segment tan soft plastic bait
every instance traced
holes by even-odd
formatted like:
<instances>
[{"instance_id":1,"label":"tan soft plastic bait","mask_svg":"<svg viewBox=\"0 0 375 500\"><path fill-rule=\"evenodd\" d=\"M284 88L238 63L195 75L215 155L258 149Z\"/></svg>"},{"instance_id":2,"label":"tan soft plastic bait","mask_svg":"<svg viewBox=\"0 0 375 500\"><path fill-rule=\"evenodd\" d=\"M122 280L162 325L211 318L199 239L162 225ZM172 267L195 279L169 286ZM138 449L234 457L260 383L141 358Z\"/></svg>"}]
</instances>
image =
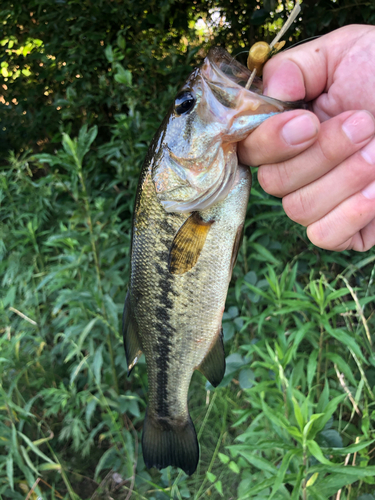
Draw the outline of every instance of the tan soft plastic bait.
<instances>
[{"instance_id":1,"label":"tan soft plastic bait","mask_svg":"<svg viewBox=\"0 0 375 500\"><path fill-rule=\"evenodd\" d=\"M263 67L267 60L281 50L285 46L285 41L279 42L296 18L301 10L299 3L297 2L290 15L280 31L271 43L269 44L263 41L255 43L250 49L247 62L247 67L252 73L247 83L245 88L249 89L253 81L255 76L261 76L263 71Z\"/></svg>"}]
</instances>

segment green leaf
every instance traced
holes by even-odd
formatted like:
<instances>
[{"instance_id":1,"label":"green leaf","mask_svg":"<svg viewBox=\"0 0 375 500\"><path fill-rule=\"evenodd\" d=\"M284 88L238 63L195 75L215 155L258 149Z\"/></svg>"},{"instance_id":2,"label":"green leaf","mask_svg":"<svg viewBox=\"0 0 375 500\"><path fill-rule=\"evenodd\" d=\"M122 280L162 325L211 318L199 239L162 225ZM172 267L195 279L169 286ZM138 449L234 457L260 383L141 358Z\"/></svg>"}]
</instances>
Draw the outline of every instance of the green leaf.
<instances>
[{"instance_id":1,"label":"green leaf","mask_svg":"<svg viewBox=\"0 0 375 500\"><path fill-rule=\"evenodd\" d=\"M117 40L117 45L123 50L125 49L126 45L126 41L124 37L120 35L118 35Z\"/></svg>"},{"instance_id":2,"label":"green leaf","mask_svg":"<svg viewBox=\"0 0 375 500\"><path fill-rule=\"evenodd\" d=\"M112 63L114 60L114 56L112 46L108 45L105 50L105 55L108 61Z\"/></svg>"},{"instance_id":3,"label":"green leaf","mask_svg":"<svg viewBox=\"0 0 375 500\"><path fill-rule=\"evenodd\" d=\"M268 300L270 300L270 295L259 288L255 286L250 283L244 282L244 285L257 295L259 295Z\"/></svg>"},{"instance_id":4,"label":"green leaf","mask_svg":"<svg viewBox=\"0 0 375 500\"><path fill-rule=\"evenodd\" d=\"M300 466L299 470L298 475L295 482L291 497L291 500L298 500L300 497L299 493L300 493L302 482L304 478L304 467Z\"/></svg>"},{"instance_id":5,"label":"green leaf","mask_svg":"<svg viewBox=\"0 0 375 500\"><path fill-rule=\"evenodd\" d=\"M76 367L72 370L70 380L70 385L72 386L74 382L74 381L81 370L87 364L87 360L89 357L89 355L88 355L84 357Z\"/></svg>"},{"instance_id":6,"label":"green leaf","mask_svg":"<svg viewBox=\"0 0 375 500\"><path fill-rule=\"evenodd\" d=\"M312 383L316 372L317 366L317 362L318 352L317 350L313 350L309 357L308 363L307 366L307 381L309 389L311 389Z\"/></svg>"},{"instance_id":7,"label":"green leaf","mask_svg":"<svg viewBox=\"0 0 375 500\"><path fill-rule=\"evenodd\" d=\"M345 393L334 398L327 404L325 408L322 408L323 412L322 416L313 423L313 428L312 432L315 434L323 429L334 413L337 409L340 403L347 397ZM318 404L318 409L320 406Z\"/></svg>"},{"instance_id":8,"label":"green leaf","mask_svg":"<svg viewBox=\"0 0 375 500\"><path fill-rule=\"evenodd\" d=\"M77 351L79 352L82 350L83 346L83 344L87 336L91 331L93 327L96 323L98 320L98 318L94 318L86 325L79 337L77 344Z\"/></svg>"},{"instance_id":9,"label":"green leaf","mask_svg":"<svg viewBox=\"0 0 375 500\"><path fill-rule=\"evenodd\" d=\"M283 482L284 478L289 466L290 461L296 453L295 450L289 450L284 456L282 460L282 462L280 466L273 486L270 498L269 500L271 500L277 492L281 486Z\"/></svg>"},{"instance_id":10,"label":"green leaf","mask_svg":"<svg viewBox=\"0 0 375 500\"><path fill-rule=\"evenodd\" d=\"M37 470L34 466L28 454L26 449L21 445L20 444L20 449L23 457L26 463L31 470L37 475L39 474Z\"/></svg>"},{"instance_id":11,"label":"green leaf","mask_svg":"<svg viewBox=\"0 0 375 500\"><path fill-rule=\"evenodd\" d=\"M303 431L305 424L301 411L301 410L296 399L293 397L292 399L294 411L294 414L298 425L301 432Z\"/></svg>"},{"instance_id":12,"label":"green leaf","mask_svg":"<svg viewBox=\"0 0 375 500\"><path fill-rule=\"evenodd\" d=\"M308 422L306 424L303 430L303 434L304 438L307 438L314 439L318 431L314 428L313 432L311 432L311 429L316 421L318 421L324 416L324 412L320 414L313 414L310 418Z\"/></svg>"},{"instance_id":13,"label":"green leaf","mask_svg":"<svg viewBox=\"0 0 375 500\"><path fill-rule=\"evenodd\" d=\"M214 483L215 482L217 477L216 475L212 473L207 471L206 474L207 479L212 483Z\"/></svg>"},{"instance_id":14,"label":"green leaf","mask_svg":"<svg viewBox=\"0 0 375 500\"><path fill-rule=\"evenodd\" d=\"M90 149L91 144L93 143L97 135L98 131L98 128L95 124L92 128L88 129L86 125L84 125L79 132L77 144L77 154L80 164L82 164L83 159Z\"/></svg>"},{"instance_id":15,"label":"green leaf","mask_svg":"<svg viewBox=\"0 0 375 500\"><path fill-rule=\"evenodd\" d=\"M309 472L313 473L317 472L328 473L326 472L333 473L337 473L349 475L358 478L365 478L369 476L375 476L375 466L368 466L364 467L354 466L350 466L350 467L342 465L343 466L332 464L328 467L327 465L317 465L310 467Z\"/></svg>"},{"instance_id":16,"label":"green leaf","mask_svg":"<svg viewBox=\"0 0 375 500\"><path fill-rule=\"evenodd\" d=\"M12 491L14 491L14 485L13 466L13 457L11 454L7 456L6 461L6 468L8 481Z\"/></svg>"},{"instance_id":17,"label":"green leaf","mask_svg":"<svg viewBox=\"0 0 375 500\"><path fill-rule=\"evenodd\" d=\"M239 384L242 390L243 389L248 389L252 387L254 385L255 377L253 370L249 369L242 369L239 375Z\"/></svg>"},{"instance_id":18,"label":"green leaf","mask_svg":"<svg viewBox=\"0 0 375 500\"><path fill-rule=\"evenodd\" d=\"M215 488L223 498L224 494L223 496L222 482L220 480L216 482L215 482L214 486Z\"/></svg>"},{"instance_id":19,"label":"green leaf","mask_svg":"<svg viewBox=\"0 0 375 500\"><path fill-rule=\"evenodd\" d=\"M54 470L61 471L61 465L56 463L50 464L52 463L43 463L38 467L39 469L39 471L43 471Z\"/></svg>"},{"instance_id":20,"label":"green leaf","mask_svg":"<svg viewBox=\"0 0 375 500\"><path fill-rule=\"evenodd\" d=\"M112 465L114 460L117 455L117 452L115 447L111 447L102 455L97 465L95 470L94 481L97 481L101 470Z\"/></svg>"},{"instance_id":21,"label":"green leaf","mask_svg":"<svg viewBox=\"0 0 375 500\"><path fill-rule=\"evenodd\" d=\"M81 166L80 165L77 154L77 142L71 139L68 134L64 133L63 132L63 137L62 144L65 150L68 155L72 156L77 166Z\"/></svg>"},{"instance_id":22,"label":"green leaf","mask_svg":"<svg viewBox=\"0 0 375 500\"><path fill-rule=\"evenodd\" d=\"M18 431L18 435L23 439L31 450L40 457L47 462L54 464L54 462L36 447L32 441L26 436L22 433Z\"/></svg>"},{"instance_id":23,"label":"green leaf","mask_svg":"<svg viewBox=\"0 0 375 500\"><path fill-rule=\"evenodd\" d=\"M343 448L343 443L342 438L338 431L334 429L325 429L327 430L322 430L319 435L320 440L322 438L325 440L324 447L335 448ZM311 436L309 437L313 438L316 436Z\"/></svg>"},{"instance_id":24,"label":"green leaf","mask_svg":"<svg viewBox=\"0 0 375 500\"><path fill-rule=\"evenodd\" d=\"M132 73L128 70L124 69L119 63L116 67L118 72L115 74L114 79L119 83L126 85L130 87L132 84Z\"/></svg>"},{"instance_id":25,"label":"green leaf","mask_svg":"<svg viewBox=\"0 0 375 500\"><path fill-rule=\"evenodd\" d=\"M327 465L334 465L334 464L324 457L322 450L316 442L312 440L307 440L306 443L309 450L312 455L320 462Z\"/></svg>"},{"instance_id":26,"label":"green leaf","mask_svg":"<svg viewBox=\"0 0 375 500\"><path fill-rule=\"evenodd\" d=\"M238 465L234 461L230 461L230 462L228 466L235 474L239 474L240 473L240 469Z\"/></svg>"},{"instance_id":27,"label":"green leaf","mask_svg":"<svg viewBox=\"0 0 375 500\"><path fill-rule=\"evenodd\" d=\"M94 412L99 401L97 398L93 397L93 399L92 399L87 403L86 408L85 416L87 427L90 428L91 419Z\"/></svg>"},{"instance_id":28,"label":"green leaf","mask_svg":"<svg viewBox=\"0 0 375 500\"><path fill-rule=\"evenodd\" d=\"M262 258L265 262L269 262L272 264L276 265L280 265L281 262L276 258L274 256L271 252L262 245L256 242L253 242L249 243L249 247L251 247L257 252L258 256L262 257Z\"/></svg>"},{"instance_id":29,"label":"green leaf","mask_svg":"<svg viewBox=\"0 0 375 500\"><path fill-rule=\"evenodd\" d=\"M255 467L263 471L263 470L271 473L274 474L277 472L277 468L267 460L261 457L256 455L249 452L244 449L239 449L238 451L240 454L242 456L251 464Z\"/></svg>"},{"instance_id":30,"label":"green leaf","mask_svg":"<svg viewBox=\"0 0 375 500\"><path fill-rule=\"evenodd\" d=\"M100 386L101 380L101 371L103 363L103 353L102 355L103 349L103 344L96 349L93 361L91 366L98 386Z\"/></svg>"},{"instance_id":31,"label":"green leaf","mask_svg":"<svg viewBox=\"0 0 375 500\"><path fill-rule=\"evenodd\" d=\"M363 361L365 365L369 364L363 355L361 350L354 338L347 334L344 330L340 329L336 329L332 328L328 321L322 319L324 327L329 334L334 338L340 342L347 347L351 348L354 353L355 353L357 357Z\"/></svg>"},{"instance_id":32,"label":"green leaf","mask_svg":"<svg viewBox=\"0 0 375 500\"><path fill-rule=\"evenodd\" d=\"M346 455L355 453L364 449L372 445L375 441L375 439L372 439L374 440L365 441L353 444L346 447L340 448L338 448L330 450L330 453L334 455Z\"/></svg>"},{"instance_id":33,"label":"green leaf","mask_svg":"<svg viewBox=\"0 0 375 500\"><path fill-rule=\"evenodd\" d=\"M227 455L220 453L219 452L218 456L220 460L223 464L227 464L230 460L230 459Z\"/></svg>"}]
</instances>

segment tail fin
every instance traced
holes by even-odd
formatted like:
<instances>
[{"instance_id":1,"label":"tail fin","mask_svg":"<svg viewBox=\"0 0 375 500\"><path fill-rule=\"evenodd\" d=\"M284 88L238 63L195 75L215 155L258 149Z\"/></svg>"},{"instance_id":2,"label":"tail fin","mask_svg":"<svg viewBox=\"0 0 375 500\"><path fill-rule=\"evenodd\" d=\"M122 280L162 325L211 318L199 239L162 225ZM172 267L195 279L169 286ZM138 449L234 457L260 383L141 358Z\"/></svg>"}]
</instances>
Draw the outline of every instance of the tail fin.
<instances>
[{"instance_id":1,"label":"tail fin","mask_svg":"<svg viewBox=\"0 0 375 500\"><path fill-rule=\"evenodd\" d=\"M171 423L164 418L153 418L146 413L144 423L142 439L142 447L144 460L147 468L155 467L159 470L170 465L181 468L186 474L191 475L195 472L199 458L199 447L195 429L189 414L187 420L182 423L179 422L175 424Z\"/></svg>"}]
</instances>

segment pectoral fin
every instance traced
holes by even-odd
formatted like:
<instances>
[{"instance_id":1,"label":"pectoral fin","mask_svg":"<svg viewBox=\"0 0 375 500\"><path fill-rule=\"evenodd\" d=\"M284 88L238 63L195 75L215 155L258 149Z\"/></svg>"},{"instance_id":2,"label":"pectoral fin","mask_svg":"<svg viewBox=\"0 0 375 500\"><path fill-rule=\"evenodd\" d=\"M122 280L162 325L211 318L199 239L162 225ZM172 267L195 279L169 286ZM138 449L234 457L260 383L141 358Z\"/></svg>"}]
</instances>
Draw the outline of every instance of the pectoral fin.
<instances>
[{"instance_id":1,"label":"pectoral fin","mask_svg":"<svg viewBox=\"0 0 375 500\"><path fill-rule=\"evenodd\" d=\"M214 387L217 387L223 379L225 371L225 353L223 343L223 333L221 328L221 330L213 345L206 355L202 362L198 367L199 371L203 374Z\"/></svg>"},{"instance_id":2,"label":"pectoral fin","mask_svg":"<svg viewBox=\"0 0 375 500\"><path fill-rule=\"evenodd\" d=\"M131 371L138 360L142 353L141 347L138 335L138 328L131 305L130 296L130 292L128 291L126 296L124 309L123 316L123 334L125 351L128 368L128 376L130 375Z\"/></svg>"},{"instance_id":3,"label":"pectoral fin","mask_svg":"<svg viewBox=\"0 0 375 500\"><path fill-rule=\"evenodd\" d=\"M169 259L169 271L173 274L184 274L195 266L197 262L206 240L206 238L213 221L205 222L200 216L198 212L193 212L193 214L188 218L175 235L170 252Z\"/></svg>"}]
</instances>

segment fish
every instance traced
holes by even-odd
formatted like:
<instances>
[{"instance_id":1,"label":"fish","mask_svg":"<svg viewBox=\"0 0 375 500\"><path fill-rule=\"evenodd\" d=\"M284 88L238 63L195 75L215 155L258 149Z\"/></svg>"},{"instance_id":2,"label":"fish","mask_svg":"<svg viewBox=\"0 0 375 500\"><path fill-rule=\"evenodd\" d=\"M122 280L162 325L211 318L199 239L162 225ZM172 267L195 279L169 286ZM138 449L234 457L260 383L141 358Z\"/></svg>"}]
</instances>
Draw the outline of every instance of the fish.
<instances>
[{"instance_id":1,"label":"fish","mask_svg":"<svg viewBox=\"0 0 375 500\"><path fill-rule=\"evenodd\" d=\"M150 145L140 176L133 214L130 276L123 316L124 345L129 375L143 352L146 360L149 392L142 437L143 458L147 467L161 469L170 465L178 467L190 476L196 469L199 458L199 446L195 429L188 408L188 391L193 371L198 368L215 388L220 384L225 372L225 356L221 323L228 289L240 244L251 185L250 167L239 164L236 151L238 143L265 120L273 115L301 106L295 103L285 103L262 95L259 81L249 91L244 88L251 72L221 48L211 49L201 66L194 70L180 90Z\"/></svg>"}]
</instances>

